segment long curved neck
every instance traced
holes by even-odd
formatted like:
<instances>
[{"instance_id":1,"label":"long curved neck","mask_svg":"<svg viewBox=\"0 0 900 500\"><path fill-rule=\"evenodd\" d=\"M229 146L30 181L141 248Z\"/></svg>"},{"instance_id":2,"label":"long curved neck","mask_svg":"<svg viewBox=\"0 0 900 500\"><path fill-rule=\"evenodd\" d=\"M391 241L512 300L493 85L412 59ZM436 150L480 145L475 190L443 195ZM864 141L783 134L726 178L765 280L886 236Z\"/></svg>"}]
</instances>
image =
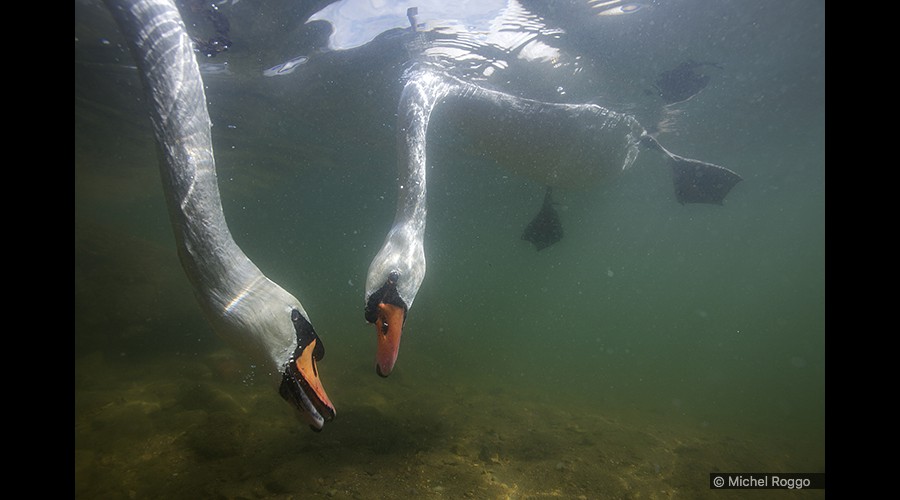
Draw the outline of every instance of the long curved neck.
<instances>
[{"instance_id":1,"label":"long curved neck","mask_svg":"<svg viewBox=\"0 0 900 500\"><path fill-rule=\"evenodd\" d=\"M269 364L277 378L283 365L289 360L296 344L290 310L297 309L308 318L299 301L267 278L236 244L226 224L218 189L208 112L202 83L191 40L185 31L179 13L170 0L107 0L108 7L129 41L145 87L157 144L160 150L160 170L180 260L206 315L219 334L251 355L257 362Z\"/></svg>"},{"instance_id":2,"label":"long curved neck","mask_svg":"<svg viewBox=\"0 0 900 500\"><path fill-rule=\"evenodd\" d=\"M382 248L373 260L367 277L366 298L383 285L390 273L395 271L400 274L396 289L407 308L411 307L425 274L424 235L427 214L426 191L426 139L429 121L435 105L454 90L455 84L431 71L418 69L409 76L401 95L398 120L398 198L394 222Z\"/></svg>"},{"instance_id":3,"label":"long curved neck","mask_svg":"<svg viewBox=\"0 0 900 500\"><path fill-rule=\"evenodd\" d=\"M440 88L436 80L432 81L430 73L422 73L423 77L413 77L408 81L403 90L399 107L401 111L398 117L398 172L399 184L397 206L394 224L409 227L411 231L420 236L424 230L426 215L426 174L427 170L426 155L426 139L428 126L431 114L437 101L441 96L437 94L435 87Z\"/></svg>"}]
</instances>

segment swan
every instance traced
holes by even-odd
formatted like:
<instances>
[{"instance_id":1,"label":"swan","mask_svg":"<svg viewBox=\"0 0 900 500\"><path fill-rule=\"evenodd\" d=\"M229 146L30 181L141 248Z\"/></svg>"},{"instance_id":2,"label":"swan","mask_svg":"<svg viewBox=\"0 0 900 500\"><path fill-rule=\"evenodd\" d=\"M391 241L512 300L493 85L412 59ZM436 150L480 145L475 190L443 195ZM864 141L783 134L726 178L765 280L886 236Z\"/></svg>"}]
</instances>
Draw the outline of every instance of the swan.
<instances>
[{"instance_id":1,"label":"swan","mask_svg":"<svg viewBox=\"0 0 900 500\"><path fill-rule=\"evenodd\" d=\"M458 91L457 82L444 78L432 71L418 71L408 78L401 93L398 114L398 156L399 160L397 205L393 224L382 246L372 261L367 273L364 318L376 327L377 346L376 353L376 373L385 378L391 373L398 356L403 324L424 279L426 268L424 249L424 235L426 219L426 137L429 120L436 104L449 95Z\"/></svg>"},{"instance_id":2,"label":"swan","mask_svg":"<svg viewBox=\"0 0 900 500\"><path fill-rule=\"evenodd\" d=\"M427 138L428 124L437 106L447 107L444 115L461 128L483 152L516 173L533 179L548 187L574 187L612 180L633 165L641 148L655 150L666 157L672 169L676 198L679 203L700 203L721 204L728 193L742 178L725 167L683 157L670 152L633 117L595 104L568 104L544 102L518 97L462 80L436 68L421 63L408 71L398 106L398 193L394 221L382 245L370 264L366 279L364 317L377 330L376 373L387 378L397 361L403 326L426 273L424 238L427 214L426 204Z\"/></svg>"},{"instance_id":3,"label":"swan","mask_svg":"<svg viewBox=\"0 0 900 500\"><path fill-rule=\"evenodd\" d=\"M335 416L335 410L320 380L316 363L324 357L324 346L311 324L307 313L298 299L265 276L233 240L223 213L217 182L208 111L202 82L191 39L187 34L179 12L171 0L106 0L107 5L130 46L148 99L151 119L158 148L162 181L180 261L204 313L216 332L232 345L245 352L254 363L270 374L280 394L312 429L318 431Z\"/></svg>"}]
</instances>

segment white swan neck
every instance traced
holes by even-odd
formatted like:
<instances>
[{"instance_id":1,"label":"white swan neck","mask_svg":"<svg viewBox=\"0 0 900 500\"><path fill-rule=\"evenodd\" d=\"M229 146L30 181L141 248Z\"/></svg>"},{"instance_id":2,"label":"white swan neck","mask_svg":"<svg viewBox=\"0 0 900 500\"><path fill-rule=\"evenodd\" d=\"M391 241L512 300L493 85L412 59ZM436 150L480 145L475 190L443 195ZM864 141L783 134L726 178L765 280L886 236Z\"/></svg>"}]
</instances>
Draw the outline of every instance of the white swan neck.
<instances>
[{"instance_id":1,"label":"white swan neck","mask_svg":"<svg viewBox=\"0 0 900 500\"><path fill-rule=\"evenodd\" d=\"M210 123L202 81L193 51L193 44L174 5L168 0L107 0L108 7L134 47L132 51L150 103L150 114L160 153L161 177L181 262L204 312L219 334L251 356L256 362L267 365L279 382L281 368L290 358L297 343L290 310L295 308L308 317L297 299L267 278L235 243L225 221L218 188L211 136Z\"/></svg>"},{"instance_id":2,"label":"white swan neck","mask_svg":"<svg viewBox=\"0 0 900 500\"><path fill-rule=\"evenodd\" d=\"M426 139L430 118L435 106L453 90L453 83L429 70L421 69L411 73L403 89L399 105L398 128L398 176L399 184L397 204L394 222L382 247L370 265L366 286L366 299L384 284L391 272L396 271L400 276L397 289L407 308L411 307L425 274L424 236L427 214L426 194L427 160Z\"/></svg>"}]
</instances>

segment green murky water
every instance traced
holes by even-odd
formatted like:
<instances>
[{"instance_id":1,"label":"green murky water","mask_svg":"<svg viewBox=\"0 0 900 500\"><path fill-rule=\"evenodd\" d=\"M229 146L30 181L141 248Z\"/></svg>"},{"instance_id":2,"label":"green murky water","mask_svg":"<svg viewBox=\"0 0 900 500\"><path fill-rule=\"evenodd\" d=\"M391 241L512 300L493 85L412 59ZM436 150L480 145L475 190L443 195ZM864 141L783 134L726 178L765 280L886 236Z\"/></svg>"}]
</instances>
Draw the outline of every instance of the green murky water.
<instances>
[{"instance_id":1,"label":"green murky water","mask_svg":"<svg viewBox=\"0 0 900 500\"><path fill-rule=\"evenodd\" d=\"M717 45L692 39L683 50L727 59L722 74L680 114L678 132L663 138L672 151L725 165L745 176L721 207L677 204L664 163L646 152L616 184L557 194L566 237L540 253L518 237L543 199L543 188L463 151L446 124L432 129L427 242L428 274L408 319L397 367L388 380L374 374L374 329L362 319L365 272L393 220L395 139L392 119L398 89L387 89L393 80L353 66L345 80L318 85L285 78L261 81L214 75L206 76L224 210L235 239L265 273L300 298L328 349L319 371L338 414L321 433L312 433L295 418L267 379L216 337L203 319L178 261L162 194L152 138L133 73L116 65L94 63L105 46L85 37L76 41L75 158L75 494L81 498L737 498L754 492L709 490L709 472L824 472L825 314L824 259L824 7L809 12L768 2L718 14L728 26L715 28ZM76 3L76 21L103 17L97 5ZM771 491L785 497L822 497L822 491ZM236 48L230 61L239 68L254 58Z\"/></svg>"}]
</instances>

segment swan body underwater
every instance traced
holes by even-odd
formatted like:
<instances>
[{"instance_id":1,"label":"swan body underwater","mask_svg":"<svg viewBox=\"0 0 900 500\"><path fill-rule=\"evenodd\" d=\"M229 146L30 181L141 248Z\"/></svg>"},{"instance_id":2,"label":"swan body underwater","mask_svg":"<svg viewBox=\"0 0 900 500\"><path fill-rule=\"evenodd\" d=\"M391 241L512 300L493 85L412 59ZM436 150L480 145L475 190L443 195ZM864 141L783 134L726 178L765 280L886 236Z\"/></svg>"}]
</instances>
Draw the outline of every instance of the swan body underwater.
<instances>
[{"instance_id":1,"label":"swan body underwater","mask_svg":"<svg viewBox=\"0 0 900 500\"><path fill-rule=\"evenodd\" d=\"M324 347L299 300L264 275L236 244L226 224L218 189L209 117L203 84L194 52L194 43L187 33L178 10L170 0L106 0L107 6L129 43L147 96L159 155L161 176L180 261L206 317L219 335L249 356L257 366L271 373L280 394L312 429L318 431L335 416L335 410L319 378L317 364L324 356Z\"/></svg>"},{"instance_id":2,"label":"swan body underwater","mask_svg":"<svg viewBox=\"0 0 900 500\"><path fill-rule=\"evenodd\" d=\"M523 238L533 242L539 251L562 237L561 227L553 209L549 190L557 186L570 187L613 180L633 164L641 148L653 150L665 156L672 169L676 199L680 203L722 204L726 195L742 178L735 172L717 165L683 157L670 152L633 117L595 104L568 104L544 102L518 97L463 80L423 64L408 71L398 110L398 197L394 223L368 271L365 296L365 319L375 325L377 338L376 371L383 378L390 374L397 360L403 325L425 275L424 236L426 221L427 130L433 112L439 107L447 107L443 115L475 142L485 154L516 173L533 179L547 187L543 208L526 229Z\"/></svg>"}]
</instances>

